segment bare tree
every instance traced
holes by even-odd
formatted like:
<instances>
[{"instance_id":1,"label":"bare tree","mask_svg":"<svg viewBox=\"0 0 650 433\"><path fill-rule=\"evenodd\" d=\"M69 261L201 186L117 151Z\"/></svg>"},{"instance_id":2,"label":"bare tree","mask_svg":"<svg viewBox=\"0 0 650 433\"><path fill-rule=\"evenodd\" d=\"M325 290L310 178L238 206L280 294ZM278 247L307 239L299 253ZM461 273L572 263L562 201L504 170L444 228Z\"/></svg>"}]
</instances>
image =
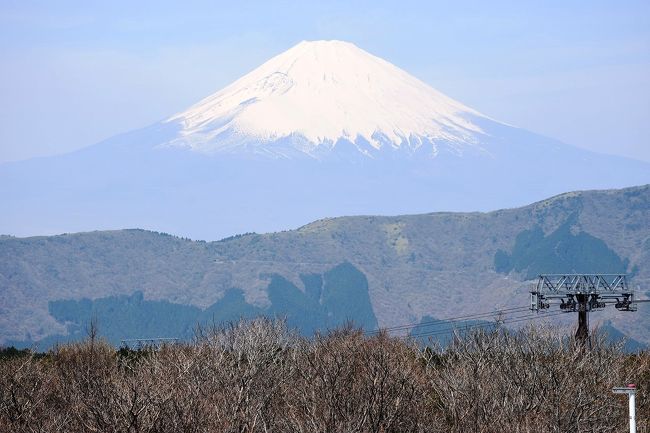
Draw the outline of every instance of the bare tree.
<instances>
[{"instance_id":1,"label":"bare tree","mask_svg":"<svg viewBox=\"0 0 650 433\"><path fill-rule=\"evenodd\" d=\"M638 385L638 431L647 431L650 414L650 353L626 354L596 335L589 351L552 329L525 328L519 331L477 330L456 337L448 347L423 346L382 333L371 338L351 326L309 339L299 337L282 323L264 318L200 330L194 342L118 352L90 328L87 341L59 346L41 357L29 353L0 359L0 432L208 432L432 432L589 432L600 433L625 431L626 402L611 395L611 387L632 381Z\"/></svg>"}]
</instances>

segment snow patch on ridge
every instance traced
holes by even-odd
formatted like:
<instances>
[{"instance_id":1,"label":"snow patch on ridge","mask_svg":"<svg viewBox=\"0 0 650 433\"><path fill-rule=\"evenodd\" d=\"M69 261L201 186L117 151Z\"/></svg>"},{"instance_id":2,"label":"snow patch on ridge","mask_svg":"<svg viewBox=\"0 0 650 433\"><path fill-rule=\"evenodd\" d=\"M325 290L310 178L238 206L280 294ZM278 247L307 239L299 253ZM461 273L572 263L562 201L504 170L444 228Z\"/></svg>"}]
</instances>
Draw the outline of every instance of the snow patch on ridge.
<instances>
[{"instance_id":1,"label":"snow patch on ridge","mask_svg":"<svg viewBox=\"0 0 650 433\"><path fill-rule=\"evenodd\" d=\"M479 143L475 135L483 132L470 118L485 116L451 99L390 63L366 52L350 43L339 41L314 41L301 43L273 58L233 83L166 121L180 123L181 129L177 137L168 144L210 153L236 150L238 142L250 144L254 140L258 146L292 137L302 137L300 151L308 154L319 153L318 147L329 147L340 140L368 142L376 150L388 144L394 149L404 145L416 147L424 142L443 141L462 145Z\"/></svg>"}]
</instances>

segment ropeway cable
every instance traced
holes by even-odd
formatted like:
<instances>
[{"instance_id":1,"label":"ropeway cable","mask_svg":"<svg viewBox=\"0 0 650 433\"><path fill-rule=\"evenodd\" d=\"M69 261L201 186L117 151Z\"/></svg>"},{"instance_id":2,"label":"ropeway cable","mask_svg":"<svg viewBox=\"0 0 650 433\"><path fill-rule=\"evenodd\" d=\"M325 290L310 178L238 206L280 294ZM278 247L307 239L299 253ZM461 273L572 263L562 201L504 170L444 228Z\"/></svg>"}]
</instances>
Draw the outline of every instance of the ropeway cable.
<instances>
[{"instance_id":1,"label":"ropeway cable","mask_svg":"<svg viewBox=\"0 0 650 433\"><path fill-rule=\"evenodd\" d=\"M519 322L537 320L551 317L563 314L566 312L557 312L545 315L525 316L519 316L505 319L502 321L491 323L493 322L469 325L460 328L454 327L444 329L440 329L413 334L408 335L407 338L412 338L429 337L447 334L458 330L463 331L475 328L490 327L501 325L510 324Z\"/></svg>"},{"instance_id":2,"label":"ropeway cable","mask_svg":"<svg viewBox=\"0 0 650 433\"><path fill-rule=\"evenodd\" d=\"M381 328L366 332L366 334L370 335L382 332L391 332L435 324L443 322L447 323L451 323L463 320L463 321L475 319L507 313L522 312L529 309L529 306L522 306L510 308L493 310L488 312L469 314L468 315L445 318L422 322L406 324L389 327Z\"/></svg>"}]
</instances>

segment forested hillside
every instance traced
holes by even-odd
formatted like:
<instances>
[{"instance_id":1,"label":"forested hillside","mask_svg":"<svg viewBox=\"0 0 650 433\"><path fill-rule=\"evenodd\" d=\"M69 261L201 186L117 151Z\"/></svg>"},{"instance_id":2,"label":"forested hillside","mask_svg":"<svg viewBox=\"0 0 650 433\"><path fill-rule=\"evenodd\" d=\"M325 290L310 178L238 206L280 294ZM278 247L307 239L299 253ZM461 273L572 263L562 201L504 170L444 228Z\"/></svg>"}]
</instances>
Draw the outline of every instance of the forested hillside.
<instances>
[{"instance_id":1,"label":"forested hillside","mask_svg":"<svg viewBox=\"0 0 650 433\"><path fill-rule=\"evenodd\" d=\"M214 242L195 241L143 230L94 232L30 238L0 237L0 342L28 344L38 341L52 342L81 336L88 318L95 315L109 339L148 337L187 337L197 322L219 322L259 314L287 317L288 323L306 334L352 320L367 328L419 322L425 315L441 319L491 310L506 306L527 306L530 279L543 272L627 272L640 297L647 297L650 286L650 185L625 189L568 193L524 207L484 213L439 213L387 217L371 216L342 217L320 220L291 231L265 234L244 234ZM592 324L605 323L640 341L650 342L650 316L647 304L639 307L639 313L620 313L611 308L592 315ZM569 314L556 323L572 325L576 318Z\"/></svg>"}]
</instances>

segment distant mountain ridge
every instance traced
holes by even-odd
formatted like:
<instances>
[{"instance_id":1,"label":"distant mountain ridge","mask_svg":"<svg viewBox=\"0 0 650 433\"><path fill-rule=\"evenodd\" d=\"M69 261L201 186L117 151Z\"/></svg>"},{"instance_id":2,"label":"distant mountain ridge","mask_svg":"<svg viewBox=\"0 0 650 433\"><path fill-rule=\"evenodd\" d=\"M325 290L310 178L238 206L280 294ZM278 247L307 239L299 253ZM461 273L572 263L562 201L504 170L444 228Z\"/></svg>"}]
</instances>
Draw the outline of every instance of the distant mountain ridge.
<instances>
[{"instance_id":1,"label":"distant mountain ridge","mask_svg":"<svg viewBox=\"0 0 650 433\"><path fill-rule=\"evenodd\" d=\"M527 280L542 272L624 272L630 275L632 287L641 287L640 297L650 296L650 185L617 190L570 192L523 207L484 213L436 213L388 217L368 216L323 219L287 232L239 235L216 242L195 241L142 230L104 231L33 238L0 237L0 343L39 341L45 339L73 337L83 331L84 318L93 308L104 314L100 320L113 339L138 337L164 313L169 332L187 335L196 319L220 321L254 313L286 315L292 324L306 333L353 319L367 328L416 323L427 315L441 319L529 304ZM643 304L637 313L621 313L610 308L592 315L592 325L601 322L647 344L650 327L649 305ZM129 310L144 313L144 324L112 319L128 316ZM574 325L575 315L569 314L556 321L569 327Z\"/></svg>"},{"instance_id":2,"label":"distant mountain ridge","mask_svg":"<svg viewBox=\"0 0 650 433\"><path fill-rule=\"evenodd\" d=\"M236 233L286 230L325 217L341 215L393 215L443 211L485 211L518 206L566 191L617 188L650 183L650 163L594 153L500 122L446 96L401 69L344 41L317 41L300 43L191 107L154 124L65 155L0 164L0 233L26 236L135 227L213 241Z\"/></svg>"}]
</instances>

